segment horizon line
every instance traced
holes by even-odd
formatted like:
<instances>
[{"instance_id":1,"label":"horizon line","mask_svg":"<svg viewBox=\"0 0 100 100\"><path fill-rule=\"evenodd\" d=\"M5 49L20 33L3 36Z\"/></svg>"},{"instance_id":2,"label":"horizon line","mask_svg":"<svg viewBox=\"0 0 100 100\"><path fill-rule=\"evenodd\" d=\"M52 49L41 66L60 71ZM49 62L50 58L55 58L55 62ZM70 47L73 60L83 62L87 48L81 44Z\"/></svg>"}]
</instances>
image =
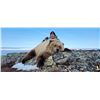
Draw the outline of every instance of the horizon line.
<instances>
[{"instance_id":1,"label":"horizon line","mask_svg":"<svg viewBox=\"0 0 100 100\"><path fill-rule=\"evenodd\" d=\"M100 48L70 48L68 49L77 50L100 50ZM31 50L33 48L28 48L26 49L27 48L21 49L22 48L18 49L11 49L7 48L9 49L4 49L0 48L1 52L3 50Z\"/></svg>"}]
</instances>

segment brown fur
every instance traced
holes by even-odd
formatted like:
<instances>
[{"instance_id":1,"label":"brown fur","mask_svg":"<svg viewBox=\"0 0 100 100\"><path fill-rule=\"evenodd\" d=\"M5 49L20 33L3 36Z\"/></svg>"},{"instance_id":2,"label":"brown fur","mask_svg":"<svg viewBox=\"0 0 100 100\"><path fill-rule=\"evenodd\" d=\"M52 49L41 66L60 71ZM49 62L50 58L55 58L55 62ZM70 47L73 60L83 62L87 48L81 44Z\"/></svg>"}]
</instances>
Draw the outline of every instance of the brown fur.
<instances>
[{"instance_id":1,"label":"brown fur","mask_svg":"<svg viewBox=\"0 0 100 100\"><path fill-rule=\"evenodd\" d=\"M58 40L54 39L56 40L49 40L45 41L39 45L37 47L33 49L23 58L22 62L23 64L28 60L33 59L31 58L36 57L37 63L37 67L42 68L43 64L44 66L45 59L46 59L53 54L60 51L64 51L64 47L62 43Z\"/></svg>"},{"instance_id":2,"label":"brown fur","mask_svg":"<svg viewBox=\"0 0 100 100\"><path fill-rule=\"evenodd\" d=\"M36 56L36 54L35 50L32 50L28 53L27 54L22 60L23 65L26 61L31 59Z\"/></svg>"}]
</instances>

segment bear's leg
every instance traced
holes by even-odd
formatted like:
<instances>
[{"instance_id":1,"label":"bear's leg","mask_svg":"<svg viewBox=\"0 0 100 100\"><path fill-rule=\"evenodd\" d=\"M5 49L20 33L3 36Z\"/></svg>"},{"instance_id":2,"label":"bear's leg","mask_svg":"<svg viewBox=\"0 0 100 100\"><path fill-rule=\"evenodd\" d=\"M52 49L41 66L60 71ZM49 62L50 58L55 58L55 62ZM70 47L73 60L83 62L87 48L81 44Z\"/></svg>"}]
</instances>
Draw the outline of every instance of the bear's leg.
<instances>
[{"instance_id":1,"label":"bear's leg","mask_svg":"<svg viewBox=\"0 0 100 100\"><path fill-rule=\"evenodd\" d=\"M44 65L45 59L43 55L41 56L39 56L37 60L37 67L41 68L41 70Z\"/></svg>"},{"instance_id":2,"label":"bear's leg","mask_svg":"<svg viewBox=\"0 0 100 100\"><path fill-rule=\"evenodd\" d=\"M25 62L31 59L36 56L36 54L35 50L31 50L22 60L22 63L25 64Z\"/></svg>"}]
</instances>

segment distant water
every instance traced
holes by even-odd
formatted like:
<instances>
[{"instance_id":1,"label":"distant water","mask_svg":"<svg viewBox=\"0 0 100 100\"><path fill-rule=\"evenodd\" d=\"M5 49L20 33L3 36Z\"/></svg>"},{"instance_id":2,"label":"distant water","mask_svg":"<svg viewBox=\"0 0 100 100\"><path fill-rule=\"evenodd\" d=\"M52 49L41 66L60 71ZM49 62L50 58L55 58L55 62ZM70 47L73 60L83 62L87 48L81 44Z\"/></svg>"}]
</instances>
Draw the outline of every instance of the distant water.
<instances>
[{"instance_id":1,"label":"distant water","mask_svg":"<svg viewBox=\"0 0 100 100\"><path fill-rule=\"evenodd\" d=\"M24 52L28 52L29 50L17 49L5 49L1 50L1 55L7 55L9 53L19 53ZM100 49L71 49L74 50L100 50Z\"/></svg>"},{"instance_id":2,"label":"distant water","mask_svg":"<svg viewBox=\"0 0 100 100\"><path fill-rule=\"evenodd\" d=\"M7 55L9 53L15 53L26 52L30 50L1 50L1 55Z\"/></svg>"}]
</instances>

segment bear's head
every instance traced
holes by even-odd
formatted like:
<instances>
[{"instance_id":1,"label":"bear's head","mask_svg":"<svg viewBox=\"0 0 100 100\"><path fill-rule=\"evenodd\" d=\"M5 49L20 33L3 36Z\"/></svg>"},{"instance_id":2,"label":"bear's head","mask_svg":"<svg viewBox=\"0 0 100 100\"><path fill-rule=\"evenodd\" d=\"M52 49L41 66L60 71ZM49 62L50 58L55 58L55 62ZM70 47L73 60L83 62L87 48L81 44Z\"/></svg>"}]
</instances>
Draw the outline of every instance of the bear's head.
<instances>
[{"instance_id":1,"label":"bear's head","mask_svg":"<svg viewBox=\"0 0 100 100\"><path fill-rule=\"evenodd\" d=\"M50 40L49 45L48 44L47 49L51 50L52 54L55 53L62 51L64 51L64 45L60 40L54 39L52 40Z\"/></svg>"}]
</instances>

